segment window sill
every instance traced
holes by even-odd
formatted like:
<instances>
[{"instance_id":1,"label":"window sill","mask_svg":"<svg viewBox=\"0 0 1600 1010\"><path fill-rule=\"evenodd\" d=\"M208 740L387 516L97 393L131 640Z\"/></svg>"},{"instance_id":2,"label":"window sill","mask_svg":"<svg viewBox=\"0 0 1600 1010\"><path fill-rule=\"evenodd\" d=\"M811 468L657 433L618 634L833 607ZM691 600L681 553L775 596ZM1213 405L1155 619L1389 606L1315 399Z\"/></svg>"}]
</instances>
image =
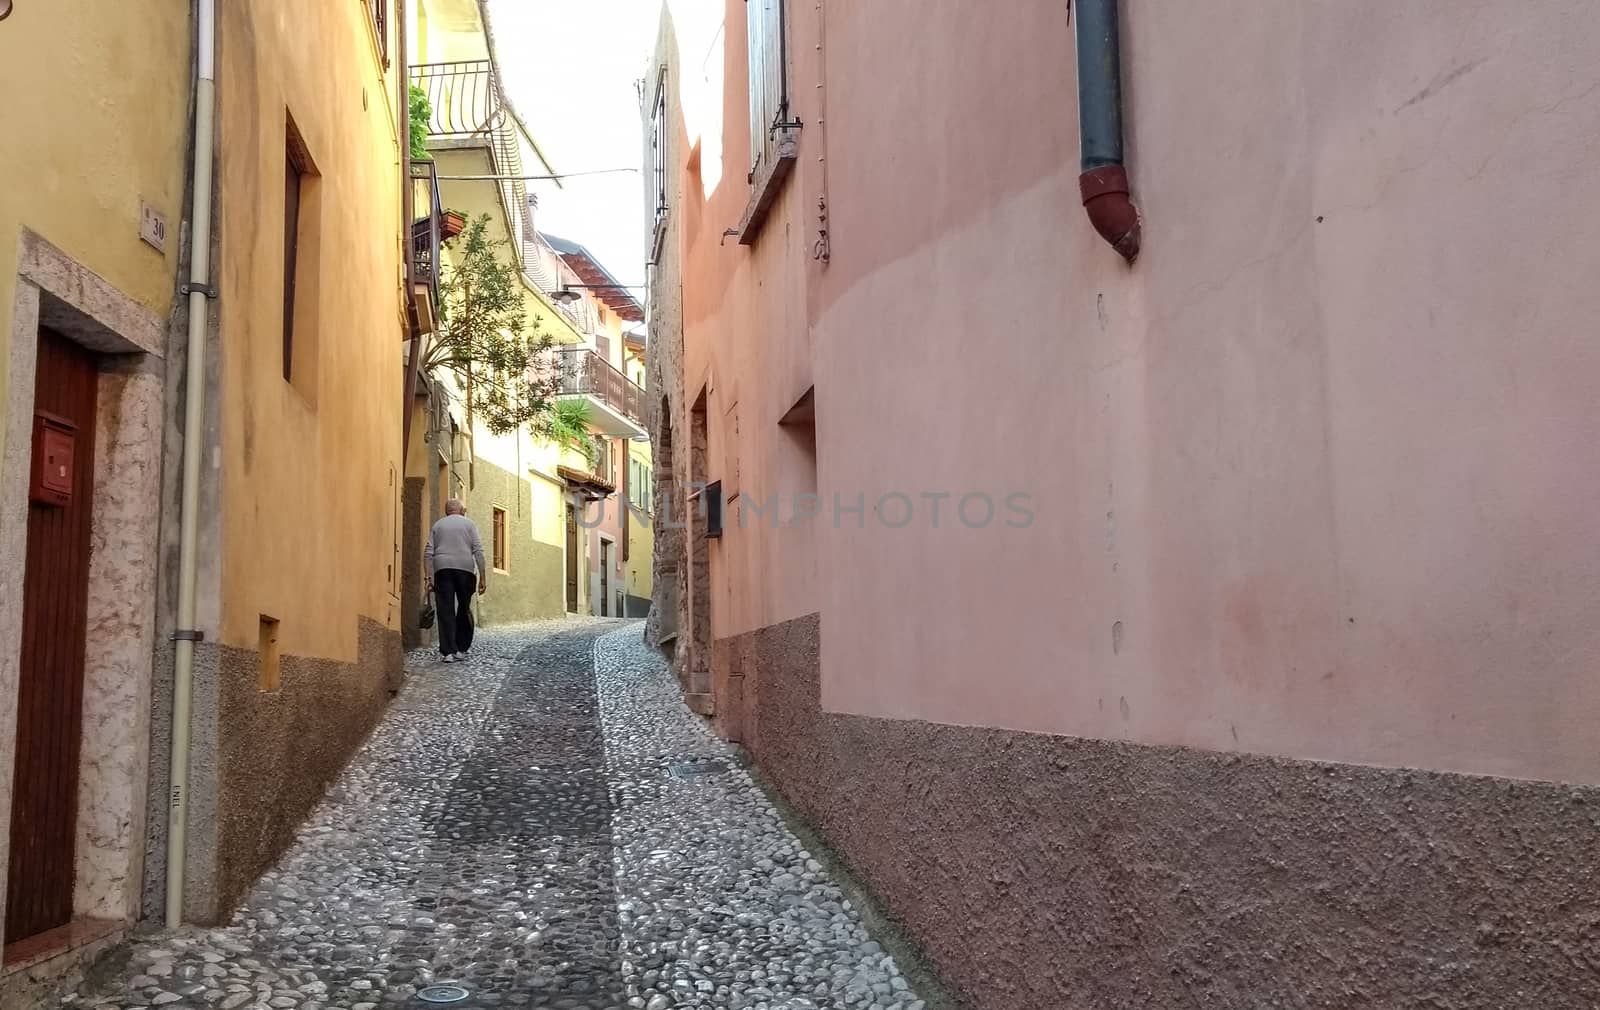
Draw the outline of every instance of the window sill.
<instances>
[{"instance_id":1,"label":"window sill","mask_svg":"<svg viewBox=\"0 0 1600 1010\"><path fill-rule=\"evenodd\" d=\"M793 132L787 132L780 138L774 159L763 168L762 175L753 181L750 201L738 229L740 245L754 245L785 181L792 173L798 158L798 142Z\"/></svg>"}]
</instances>

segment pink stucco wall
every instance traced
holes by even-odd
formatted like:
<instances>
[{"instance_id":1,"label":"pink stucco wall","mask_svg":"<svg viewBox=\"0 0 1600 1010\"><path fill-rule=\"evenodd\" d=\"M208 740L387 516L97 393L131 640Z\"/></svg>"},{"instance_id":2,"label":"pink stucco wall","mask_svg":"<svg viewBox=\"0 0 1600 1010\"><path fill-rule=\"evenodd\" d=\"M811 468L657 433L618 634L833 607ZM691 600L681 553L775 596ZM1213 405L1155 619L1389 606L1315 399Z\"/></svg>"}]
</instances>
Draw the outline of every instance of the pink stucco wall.
<instances>
[{"instance_id":1,"label":"pink stucco wall","mask_svg":"<svg viewBox=\"0 0 1600 1010\"><path fill-rule=\"evenodd\" d=\"M744 0L727 2L722 182L704 203L692 169L681 202L686 399L706 389L713 464L737 455L742 494L785 492L801 477L775 422L806 388L815 384L820 492L868 500L867 516L798 530L736 529L712 550L716 638L820 611L823 703L833 711L1367 763L1600 782L1600 342L1600 227L1600 39L1587 3L1348 5L1251 1L1123 6L1129 167L1145 223L1144 254L1131 270L1091 232L1078 202L1073 38L1061 3L1018 3L999 19L954 2L827 3L791 5L792 80L803 131L798 171L754 248L718 243L745 207ZM1032 526L966 529L952 510L962 493L1028 494ZM893 490L919 503L915 521L900 530L879 526L870 503ZM825 267L810 258L825 167L833 257ZM949 492L937 530L922 492Z\"/></svg>"}]
</instances>

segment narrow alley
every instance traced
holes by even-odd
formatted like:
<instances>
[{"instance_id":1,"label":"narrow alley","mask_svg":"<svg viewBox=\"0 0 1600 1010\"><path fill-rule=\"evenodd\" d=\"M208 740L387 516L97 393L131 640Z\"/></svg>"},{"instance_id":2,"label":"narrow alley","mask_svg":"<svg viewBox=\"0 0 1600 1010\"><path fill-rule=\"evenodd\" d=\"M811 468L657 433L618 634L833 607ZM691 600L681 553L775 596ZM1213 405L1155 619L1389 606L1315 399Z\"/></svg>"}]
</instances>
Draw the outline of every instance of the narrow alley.
<instances>
[{"instance_id":1,"label":"narrow alley","mask_svg":"<svg viewBox=\"0 0 1600 1010\"><path fill-rule=\"evenodd\" d=\"M638 622L583 619L488 633L468 664L448 666L418 654L406 687L279 865L265 875L226 928L194 929L134 942L126 956L113 956L63 1005L80 1007L365 1010L391 1006L532 1007L593 1010L628 1007L875 1008L922 1010L923 1005L819 861L799 843L730 750L684 707L666 663L643 645Z\"/></svg>"},{"instance_id":2,"label":"narrow alley","mask_svg":"<svg viewBox=\"0 0 1600 1010\"><path fill-rule=\"evenodd\" d=\"M1079 0L185 0L156 4L0 0L0 89L8 94L0 189L0 554L11 560L0 623L0 1010L1264 1010L1598 1010L1600 993L1600 224L1576 209L1600 203L1600 2L1407 3Z\"/></svg>"}]
</instances>

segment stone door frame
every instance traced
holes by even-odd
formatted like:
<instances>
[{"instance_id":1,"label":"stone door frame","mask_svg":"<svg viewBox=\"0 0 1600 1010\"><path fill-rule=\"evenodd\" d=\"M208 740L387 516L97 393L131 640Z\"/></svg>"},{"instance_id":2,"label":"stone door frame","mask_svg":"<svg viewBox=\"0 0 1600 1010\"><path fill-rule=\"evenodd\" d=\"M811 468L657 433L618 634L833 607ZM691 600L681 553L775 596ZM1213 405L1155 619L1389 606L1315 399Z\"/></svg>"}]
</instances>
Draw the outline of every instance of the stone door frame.
<instances>
[{"instance_id":1,"label":"stone door frame","mask_svg":"<svg viewBox=\"0 0 1600 1010\"><path fill-rule=\"evenodd\" d=\"M155 631L165 377L166 321L36 234L22 230L9 355L4 443L0 453L0 557L25 558L38 333L42 324L101 355L90 569L73 917L127 923L136 918L143 882ZM0 608L0 860L9 860L10 822L15 755L22 611L15 603ZM0 919L3 923L5 880L0 874Z\"/></svg>"}]
</instances>

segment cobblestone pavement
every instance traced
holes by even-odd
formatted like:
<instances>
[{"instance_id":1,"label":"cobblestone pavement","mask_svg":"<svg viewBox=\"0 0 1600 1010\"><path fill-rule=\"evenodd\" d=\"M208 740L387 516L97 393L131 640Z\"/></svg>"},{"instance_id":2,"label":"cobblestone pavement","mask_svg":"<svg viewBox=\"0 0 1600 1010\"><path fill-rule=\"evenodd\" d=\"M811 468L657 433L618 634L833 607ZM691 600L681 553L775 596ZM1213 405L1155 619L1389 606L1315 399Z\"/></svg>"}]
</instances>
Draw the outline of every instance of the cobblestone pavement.
<instances>
[{"instance_id":1,"label":"cobblestone pavement","mask_svg":"<svg viewBox=\"0 0 1600 1010\"><path fill-rule=\"evenodd\" d=\"M417 656L410 679L383 722L305 826L281 864L264 876L227 927L161 935L136 942L114 983L101 978L61 1002L71 1007L255 1010L376 1010L427 1006L425 988L451 983L470 993L458 1008L834 1010L923 1010L922 1004L819 863L804 850L733 756L684 705L664 661L642 644L639 623L571 620L481 634L471 663L446 667Z\"/></svg>"}]
</instances>

